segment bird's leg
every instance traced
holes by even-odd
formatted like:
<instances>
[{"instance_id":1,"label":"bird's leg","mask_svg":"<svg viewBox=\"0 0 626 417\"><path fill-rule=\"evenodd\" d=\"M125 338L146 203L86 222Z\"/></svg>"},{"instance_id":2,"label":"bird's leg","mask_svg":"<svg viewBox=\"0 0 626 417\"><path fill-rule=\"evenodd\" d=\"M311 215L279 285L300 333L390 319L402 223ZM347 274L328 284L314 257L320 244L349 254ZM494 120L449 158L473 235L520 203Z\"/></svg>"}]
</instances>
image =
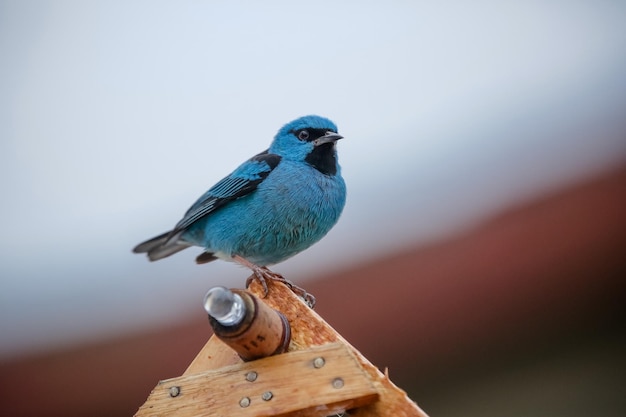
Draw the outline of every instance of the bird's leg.
<instances>
[{"instance_id":1,"label":"bird's leg","mask_svg":"<svg viewBox=\"0 0 626 417\"><path fill-rule=\"evenodd\" d=\"M297 295L303 298L308 305L312 308L314 308L316 301L315 297L302 288L296 285L279 274L270 270L264 266L259 266L238 255L233 255L233 260L242 265L250 269L253 273L246 281L246 289L250 284L256 278L262 286L264 291L264 297L268 296L269 289L267 284L267 280L271 280L280 282L286 285Z\"/></svg>"}]
</instances>

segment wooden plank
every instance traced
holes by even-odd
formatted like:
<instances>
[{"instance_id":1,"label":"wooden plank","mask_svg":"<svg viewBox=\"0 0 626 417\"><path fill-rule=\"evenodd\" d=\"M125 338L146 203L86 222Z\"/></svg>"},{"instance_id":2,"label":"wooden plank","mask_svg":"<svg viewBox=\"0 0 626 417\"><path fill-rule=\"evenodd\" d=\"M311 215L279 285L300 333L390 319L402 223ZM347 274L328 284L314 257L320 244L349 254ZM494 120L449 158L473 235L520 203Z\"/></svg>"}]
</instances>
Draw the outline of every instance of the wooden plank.
<instances>
[{"instance_id":1,"label":"wooden plank","mask_svg":"<svg viewBox=\"0 0 626 417\"><path fill-rule=\"evenodd\" d=\"M377 400L378 394L369 377L362 369L347 347L339 342L305 350L296 351L200 373L161 381L153 391L145 404L141 407L136 416L169 416L174 415L182 417L203 415L220 416L286 416L290 415L325 416L369 404Z\"/></svg>"},{"instance_id":2,"label":"wooden plank","mask_svg":"<svg viewBox=\"0 0 626 417\"><path fill-rule=\"evenodd\" d=\"M233 349L231 349L223 342L218 338L213 335L208 341L196 357L190 364L182 376L191 375L208 370L217 369L224 366L243 363L243 361Z\"/></svg>"}]
</instances>

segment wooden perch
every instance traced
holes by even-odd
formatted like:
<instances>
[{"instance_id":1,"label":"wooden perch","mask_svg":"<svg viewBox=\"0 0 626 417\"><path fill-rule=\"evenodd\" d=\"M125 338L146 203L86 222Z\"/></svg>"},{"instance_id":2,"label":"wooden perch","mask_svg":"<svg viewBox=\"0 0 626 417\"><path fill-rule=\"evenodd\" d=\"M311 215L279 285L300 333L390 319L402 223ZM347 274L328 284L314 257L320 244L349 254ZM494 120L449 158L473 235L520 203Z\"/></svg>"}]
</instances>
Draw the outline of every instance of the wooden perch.
<instances>
[{"instance_id":1,"label":"wooden perch","mask_svg":"<svg viewBox=\"0 0 626 417\"><path fill-rule=\"evenodd\" d=\"M215 287L210 290L208 294L214 294L221 301L215 302L210 302L209 305L220 304L215 314L228 321L224 325L209 313L209 322L216 336L232 349L236 351L241 358L246 361L262 358L287 351L290 343L290 325L284 316L245 290L236 289L230 290L223 287ZM207 309L207 298L205 298L205 309Z\"/></svg>"},{"instance_id":2,"label":"wooden perch","mask_svg":"<svg viewBox=\"0 0 626 417\"><path fill-rule=\"evenodd\" d=\"M370 417L428 417L425 413L383 374L282 283L268 281L269 295L264 299L262 286L255 280L248 289L270 307L282 313L291 325L291 339L287 353L243 363L237 352L213 335L189 366L182 376L159 382L135 417L160 416L290 416L323 417L349 410L349 416Z\"/></svg>"}]
</instances>

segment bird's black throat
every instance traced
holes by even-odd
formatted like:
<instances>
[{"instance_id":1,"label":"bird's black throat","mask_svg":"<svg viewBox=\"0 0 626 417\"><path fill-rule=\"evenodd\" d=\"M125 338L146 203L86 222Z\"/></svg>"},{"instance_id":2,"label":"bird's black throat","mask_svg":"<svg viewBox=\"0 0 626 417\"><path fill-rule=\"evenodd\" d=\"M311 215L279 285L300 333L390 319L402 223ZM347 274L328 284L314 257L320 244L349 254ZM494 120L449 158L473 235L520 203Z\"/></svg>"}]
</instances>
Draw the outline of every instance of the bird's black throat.
<instances>
[{"instance_id":1,"label":"bird's black throat","mask_svg":"<svg viewBox=\"0 0 626 417\"><path fill-rule=\"evenodd\" d=\"M326 175L335 175L337 171L337 166L336 153L334 143L326 143L315 147L306 157L305 161L322 173Z\"/></svg>"}]
</instances>

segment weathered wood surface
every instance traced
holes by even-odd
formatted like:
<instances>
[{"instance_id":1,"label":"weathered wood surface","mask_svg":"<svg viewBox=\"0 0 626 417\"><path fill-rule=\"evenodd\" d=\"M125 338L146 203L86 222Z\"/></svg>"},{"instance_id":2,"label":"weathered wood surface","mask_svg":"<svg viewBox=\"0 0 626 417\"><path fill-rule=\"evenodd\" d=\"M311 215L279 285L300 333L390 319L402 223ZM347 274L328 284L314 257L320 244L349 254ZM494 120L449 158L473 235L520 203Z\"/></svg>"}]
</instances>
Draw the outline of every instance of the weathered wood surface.
<instances>
[{"instance_id":1,"label":"weathered wood surface","mask_svg":"<svg viewBox=\"0 0 626 417\"><path fill-rule=\"evenodd\" d=\"M161 381L153 391L145 405L138 411L137 416L194 416L209 415L218 417L241 416L290 416L295 415L324 416L369 404L377 400L378 394L372 382L345 345L335 343L309 349L290 352L249 362L226 366L218 369Z\"/></svg>"},{"instance_id":2,"label":"weathered wood surface","mask_svg":"<svg viewBox=\"0 0 626 417\"><path fill-rule=\"evenodd\" d=\"M245 416L276 415L302 416L313 417L330 415L340 411L342 404L335 402L335 408L324 408L323 400L317 402L322 408L316 410L303 403L303 407L294 406L293 410L306 410L286 413L279 410L259 409L258 415L252 407L253 397L258 404L258 392L252 397L241 390L242 377L237 373L261 361L271 365L281 356L289 355L302 351L305 355L307 350L337 343L345 347L367 378L378 395L378 401L350 410L350 416L367 417L428 417L403 391L394 385L390 379L364 357L316 313L283 284L268 281L269 295L263 299L263 290L257 282L253 282L248 290L264 300L268 305L284 314L290 323L292 332L289 353L245 363L239 357L236 353L215 336L211 337L181 377L160 382L135 416L139 417L164 415L185 417L192 416L238 415ZM208 392L203 386L208 387L212 380L223 385L225 390L236 392L238 397L251 397L251 406L235 408L239 414L221 414L218 402L213 405L207 403L206 397L216 398L225 394L217 392ZM179 400L179 405L184 402L185 392L182 387L179 397L170 397L169 389L173 386L177 386L173 381L194 382L192 394L187 396L191 402L197 401L197 396L206 402L201 408L166 408L165 403L175 404L174 400ZM284 375L291 379L289 386L307 393L316 401L315 394L309 391L309 379L299 377L295 364L292 373ZM237 381L226 380L227 375L237 375ZM365 395L363 404L375 397ZM155 404L162 402L165 408L155 408ZM264 403L279 404L274 399ZM298 401L294 394L294 401ZM327 369L332 369L329 364Z\"/></svg>"}]
</instances>

